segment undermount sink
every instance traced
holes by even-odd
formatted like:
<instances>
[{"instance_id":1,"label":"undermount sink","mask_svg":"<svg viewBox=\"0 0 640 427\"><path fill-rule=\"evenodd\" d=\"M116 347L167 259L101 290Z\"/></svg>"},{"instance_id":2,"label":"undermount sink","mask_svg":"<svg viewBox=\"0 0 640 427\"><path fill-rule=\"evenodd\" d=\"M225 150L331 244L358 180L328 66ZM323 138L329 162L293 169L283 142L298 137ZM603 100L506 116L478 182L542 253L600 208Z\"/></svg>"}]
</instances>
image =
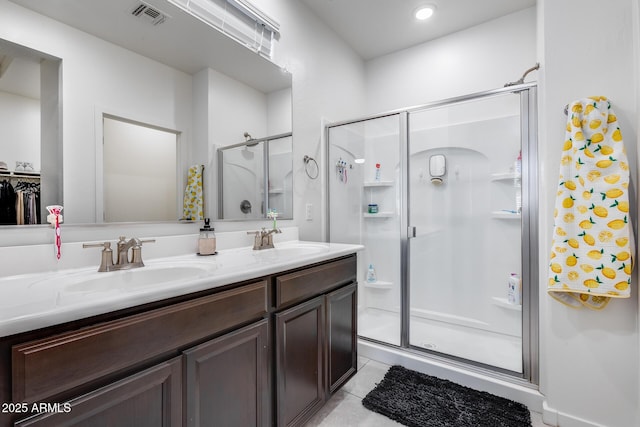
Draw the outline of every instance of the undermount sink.
<instances>
[{"instance_id":1,"label":"undermount sink","mask_svg":"<svg viewBox=\"0 0 640 427\"><path fill-rule=\"evenodd\" d=\"M148 266L134 269L92 274L91 277L79 278L64 286L63 290L69 292L84 292L107 291L118 289L123 290L156 285L177 280L189 280L206 276L211 270L207 267L198 265L162 266Z\"/></svg>"}]
</instances>

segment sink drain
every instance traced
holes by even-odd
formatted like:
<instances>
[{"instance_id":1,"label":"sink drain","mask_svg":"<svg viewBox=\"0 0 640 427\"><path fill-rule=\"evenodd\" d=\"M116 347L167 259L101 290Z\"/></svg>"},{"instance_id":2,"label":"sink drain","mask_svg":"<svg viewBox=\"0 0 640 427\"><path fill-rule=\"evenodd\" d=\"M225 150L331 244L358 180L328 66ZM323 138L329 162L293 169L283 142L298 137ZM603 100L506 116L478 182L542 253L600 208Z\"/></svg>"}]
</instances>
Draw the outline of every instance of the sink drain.
<instances>
[{"instance_id":1,"label":"sink drain","mask_svg":"<svg viewBox=\"0 0 640 427\"><path fill-rule=\"evenodd\" d=\"M423 346L425 349L434 350L435 350L437 346L435 344L431 343L424 343Z\"/></svg>"}]
</instances>

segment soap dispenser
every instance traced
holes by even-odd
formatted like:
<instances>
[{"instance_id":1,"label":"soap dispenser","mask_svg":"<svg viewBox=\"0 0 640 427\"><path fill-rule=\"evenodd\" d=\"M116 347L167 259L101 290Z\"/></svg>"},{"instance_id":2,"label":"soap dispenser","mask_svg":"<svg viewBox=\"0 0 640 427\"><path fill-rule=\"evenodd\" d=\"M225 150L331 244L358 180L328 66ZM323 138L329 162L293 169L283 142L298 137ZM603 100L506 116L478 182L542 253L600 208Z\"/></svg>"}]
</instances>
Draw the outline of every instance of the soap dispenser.
<instances>
[{"instance_id":1,"label":"soap dispenser","mask_svg":"<svg viewBox=\"0 0 640 427\"><path fill-rule=\"evenodd\" d=\"M204 227L200 229L200 233L198 243L198 254L203 256L208 255L213 255L217 254L216 249L216 238L214 228L210 228L210 219L205 217L204 222Z\"/></svg>"}]
</instances>

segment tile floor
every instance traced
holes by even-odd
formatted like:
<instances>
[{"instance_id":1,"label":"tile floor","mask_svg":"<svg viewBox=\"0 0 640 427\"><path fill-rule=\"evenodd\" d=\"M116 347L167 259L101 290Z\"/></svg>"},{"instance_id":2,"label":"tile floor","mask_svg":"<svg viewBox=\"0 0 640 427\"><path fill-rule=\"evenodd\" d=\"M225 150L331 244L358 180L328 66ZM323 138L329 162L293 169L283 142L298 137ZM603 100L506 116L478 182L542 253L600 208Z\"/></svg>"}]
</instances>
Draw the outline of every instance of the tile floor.
<instances>
[{"instance_id":1,"label":"tile floor","mask_svg":"<svg viewBox=\"0 0 640 427\"><path fill-rule=\"evenodd\" d=\"M361 403L362 398L380 382L390 366L367 358L358 357L358 371L327 403L306 425L306 427L386 427L400 426L402 425L384 416L366 409ZM547 426L542 421L540 413L531 412L532 427L542 427Z\"/></svg>"}]
</instances>

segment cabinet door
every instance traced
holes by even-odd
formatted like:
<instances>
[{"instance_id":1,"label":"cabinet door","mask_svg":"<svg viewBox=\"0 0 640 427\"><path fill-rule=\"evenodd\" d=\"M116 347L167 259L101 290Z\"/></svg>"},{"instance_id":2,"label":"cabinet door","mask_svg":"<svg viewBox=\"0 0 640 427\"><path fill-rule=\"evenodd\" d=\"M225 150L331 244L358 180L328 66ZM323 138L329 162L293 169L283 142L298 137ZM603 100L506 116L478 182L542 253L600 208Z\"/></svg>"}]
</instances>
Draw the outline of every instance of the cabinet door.
<instances>
[{"instance_id":1,"label":"cabinet door","mask_svg":"<svg viewBox=\"0 0 640 427\"><path fill-rule=\"evenodd\" d=\"M325 398L323 377L324 353L324 326L325 322L324 309L324 296L319 296L307 302L298 305L275 315L276 323L276 370L277 392L277 426L300 426L324 404Z\"/></svg>"},{"instance_id":2,"label":"cabinet door","mask_svg":"<svg viewBox=\"0 0 640 427\"><path fill-rule=\"evenodd\" d=\"M354 283L326 295L327 337L327 393L332 394L357 371L357 339L356 335L357 327L357 285Z\"/></svg>"},{"instance_id":3,"label":"cabinet door","mask_svg":"<svg viewBox=\"0 0 640 427\"><path fill-rule=\"evenodd\" d=\"M214 426L244 427L255 426L268 426L270 415L270 388L268 382L268 339L269 335L268 320L263 320L245 328L232 332L185 351L186 425L191 427Z\"/></svg>"},{"instance_id":4,"label":"cabinet door","mask_svg":"<svg viewBox=\"0 0 640 427\"><path fill-rule=\"evenodd\" d=\"M111 426L126 427L179 427L182 422L182 385L181 381L182 365L182 356L173 359L65 403L61 403L57 408L42 408L43 414L16 423L15 427L45 427L61 425L79 427Z\"/></svg>"}]
</instances>

